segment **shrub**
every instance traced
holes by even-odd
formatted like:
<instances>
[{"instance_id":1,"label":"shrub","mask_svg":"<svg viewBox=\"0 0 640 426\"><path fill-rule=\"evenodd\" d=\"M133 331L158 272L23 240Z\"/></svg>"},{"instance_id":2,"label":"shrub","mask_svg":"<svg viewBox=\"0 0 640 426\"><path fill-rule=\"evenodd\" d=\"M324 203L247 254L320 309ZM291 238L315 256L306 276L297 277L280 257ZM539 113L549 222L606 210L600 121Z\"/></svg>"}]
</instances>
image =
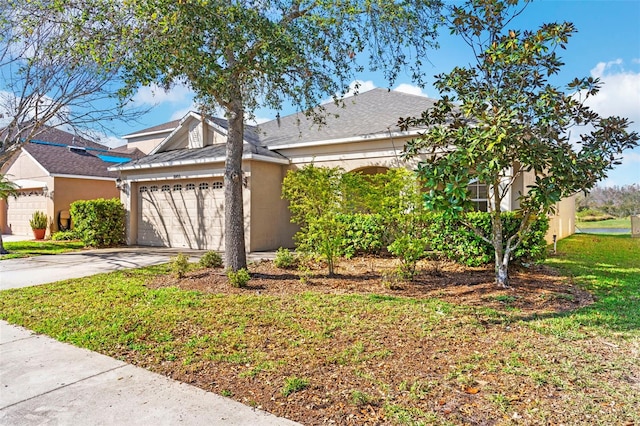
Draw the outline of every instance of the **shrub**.
<instances>
[{"instance_id":1,"label":"shrub","mask_svg":"<svg viewBox=\"0 0 640 426\"><path fill-rule=\"evenodd\" d=\"M280 247L276 252L276 255L274 261L274 265L279 268L284 269L291 269L297 267L298 263L298 259L296 255L285 248Z\"/></svg>"},{"instance_id":2,"label":"shrub","mask_svg":"<svg viewBox=\"0 0 640 426\"><path fill-rule=\"evenodd\" d=\"M235 272L231 269L227 271L227 276L229 281L232 286L237 288L241 288L245 287L250 279L250 275L247 269L243 268Z\"/></svg>"},{"instance_id":3,"label":"shrub","mask_svg":"<svg viewBox=\"0 0 640 426\"><path fill-rule=\"evenodd\" d=\"M223 266L223 260L221 256L218 252L212 251L208 251L199 259L199 265L206 268L219 268Z\"/></svg>"},{"instance_id":4,"label":"shrub","mask_svg":"<svg viewBox=\"0 0 640 426\"><path fill-rule=\"evenodd\" d=\"M440 252L447 259L470 266L480 266L494 261L494 251L492 245L483 240L459 220L446 217L440 213L431 216L429 225L430 243L431 248ZM521 244L512 254L511 259L520 263L543 260L546 255L546 242L544 238L548 227L548 221L546 217L534 219L531 229ZM487 235L491 235L491 219L489 213L483 212L472 212L464 215L464 221ZM517 232L520 224L519 212L502 212L504 241Z\"/></svg>"},{"instance_id":5,"label":"shrub","mask_svg":"<svg viewBox=\"0 0 640 426\"><path fill-rule=\"evenodd\" d=\"M340 223L344 225L344 235L340 243L340 251L345 257L350 258L357 254L378 254L383 248L383 238L385 234L385 230L381 214L368 214L356 213L354 214L339 214L335 217Z\"/></svg>"},{"instance_id":6,"label":"shrub","mask_svg":"<svg viewBox=\"0 0 640 426\"><path fill-rule=\"evenodd\" d=\"M170 269L177 278L183 278L188 270L189 268L189 256L182 253L179 253L178 255L170 259Z\"/></svg>"},{"instance_id":7,"label":"shrub","mask_svg":"<svg viewBox=\"0 0 640 426\"><path fill-rule=\"evenodd\" d=\"M111 246L123 244L125 240L125 208L119 200L114 198L109 200L99 199L73 202L70 207L70 211L75 232L79 235L84 244L88 246L99 247Z\"/></svg>"},{"instance_id":8,"label":"shrub","mask_svg":"<svg viewBox=\"0 0 640 426\"><path fill-rule=\"evenodd\" d=\"M41 211L34 211L31 218L29 222L32 229L46 229L48 226L48 219L47 214Z\"/></svg>"},{"instance_id":9,"label":"shrub","mask_svg":"<svg viewBox=\"0 0 640 426\"><path fill-rule=\"evenodd\" d=\"M401 265L398 272L400 277L406 279L413 280L416 274L416 267L419 260L425 257L428 245L428 239L424 238L415 238L410 235L402 235L397 237L393 243L388 247L389 251L400 259Z\"/></svg>"},{"instance_id":10,"label":"shrub","mask_svg":"<svg viewBox=\"0 0 640 426\"><path fill-rule=\"evenodd\" d=\"M282 188L282 196L289 201L289 209L291 213L291 221L300 225L300 230L295 236L297 250L302 253L317 254L321 255L327 262L328 272L331 277L334 273L334 268L337 257L342 256L341 247L347 227L337 219L337 215L357 210L360 197L353 195L362 191L364 180L361 175L348 173L339 168L316 167L312 164L297 170L289 171L285 177Z\"/></svg>"},{"instance_id":11,"label":"shrub","mask_svg":"<svg viewBox=\"0 0 640 426\"><path fill-rule=\"evenodd\" d=\"M68 241L80 239L76 232L73 230L69 230L65 231L59 231L55 233L50 238L54 241Z\"/></svg>"}]
</instances>

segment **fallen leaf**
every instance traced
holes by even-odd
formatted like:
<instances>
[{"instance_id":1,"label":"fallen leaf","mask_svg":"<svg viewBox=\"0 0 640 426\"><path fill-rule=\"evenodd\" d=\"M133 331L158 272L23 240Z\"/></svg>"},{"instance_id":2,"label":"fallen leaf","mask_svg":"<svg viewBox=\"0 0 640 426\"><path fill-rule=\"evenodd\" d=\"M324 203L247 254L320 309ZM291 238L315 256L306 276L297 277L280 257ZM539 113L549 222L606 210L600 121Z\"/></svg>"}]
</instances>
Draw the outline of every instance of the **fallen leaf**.
<instances>
[{"instance_id":1,"label":"fallen leaf","mask_svg":"<svg viewBox=\"0 0 640 426\"><path fill-rule=\"evenodd\" d=\"M476 387L468 387L464 389L467 394L476 394L478 393L480 389Z\"/></svg>"}]
</instances>

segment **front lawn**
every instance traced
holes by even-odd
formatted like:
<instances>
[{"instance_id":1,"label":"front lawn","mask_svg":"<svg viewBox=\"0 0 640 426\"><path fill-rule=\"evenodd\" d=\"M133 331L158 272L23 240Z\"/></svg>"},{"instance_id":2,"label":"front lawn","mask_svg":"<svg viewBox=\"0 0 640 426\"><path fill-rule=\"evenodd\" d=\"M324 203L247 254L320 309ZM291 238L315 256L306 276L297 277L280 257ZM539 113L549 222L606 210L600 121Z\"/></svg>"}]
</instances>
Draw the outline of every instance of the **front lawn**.
<instances>
[{"instance_id":1,"label":"front lawn","mask_svg":"<svg viewBox=\"0 0 640 426\"><path fill-rule=\"evenodd\" d=\"M0 293L0 318L149 369L309 425L320 424L634 424L640 423L640 265L637 261L640 240L624 236L577 235L558 242L558 253L546 263L562 270L566 278L539 267L514 274L516 289L496 291L491 284L491 271L428 263L415 284L392 282L381 259L361 259L340 263L337 278L322 278L322 270L298 271L277 270L269 262L253 265L254 276L248 289L238 290L220 284L224 278L220 270L191 271L181 280L166 276L167 265L107 274ZM585 297L584 288L594 293L596 301Z\"/></svg>"},{"instance_id":2,"label":"front lawn","mask_svg":"<svg viewBox=\"0 0 640 426\"><path fill-rule=\"evenodd\" d=\"M80 241L19 241L15 242L4 242L5 249L11 253L4 255L0 255L0 260L15 258L28 257L36 255L53 254L58 254L82 249L86 246Z\"/></svg>"},{"instance_id":3,"label":"front lawn","mask_svg":"<svg viewBox=\"0 0 640 426\"><path fill-rule=\"evenodd\" d=\"M610 219L598 221L576 221L576 227L580 229L585 229L585 230L597 228L606 228L627 229L631 230L631 220L629 216L625 218Z\"/></svg>"}]
</instances>

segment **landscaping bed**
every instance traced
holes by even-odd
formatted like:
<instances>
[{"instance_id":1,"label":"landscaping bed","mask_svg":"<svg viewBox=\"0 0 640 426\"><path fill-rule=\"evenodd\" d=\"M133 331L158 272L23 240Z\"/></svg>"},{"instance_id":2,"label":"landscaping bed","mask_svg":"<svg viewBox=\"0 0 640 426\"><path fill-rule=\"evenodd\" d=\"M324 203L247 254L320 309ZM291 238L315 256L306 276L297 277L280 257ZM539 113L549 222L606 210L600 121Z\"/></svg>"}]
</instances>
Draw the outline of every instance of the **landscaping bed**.
<instances>
[{"instance_id":1,"label":"landscaping bed","mask_svg":"<svg viewBox=\"0 0 640 426\"><path fill-rule=\"evenodd\" d=\"M467 268L448 263L422 263L415 282L393 280L398 261L388 258L357 258L338 262L335 277L327 277L324 265L312 263L306 271L276 269L270 261L250 264L252 278L245 289L231 288L222 269L194 269L178 280L166 265L105 274L43 286L7 291L0 294L0 318L105 354L308 425L466 424L479 425L526 424L613 424L632 425L640 423L640 331L638 288L640 273L635 261L639 241L630 238L582 235L559 242L559 253L547 262L574 272L574 279L541 265L512 272L512 289L496 289L491 268Z\"/></svg>"}]
</instances>

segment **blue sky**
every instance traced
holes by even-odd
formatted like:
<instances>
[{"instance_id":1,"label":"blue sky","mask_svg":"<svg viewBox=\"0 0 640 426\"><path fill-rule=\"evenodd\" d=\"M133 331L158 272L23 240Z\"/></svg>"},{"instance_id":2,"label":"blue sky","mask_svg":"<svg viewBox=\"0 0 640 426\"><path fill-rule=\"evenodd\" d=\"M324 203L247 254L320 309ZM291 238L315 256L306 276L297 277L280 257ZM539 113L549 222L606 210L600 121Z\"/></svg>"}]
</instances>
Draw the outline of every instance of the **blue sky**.
<instances>
[{"instance_id":1,"label":"blue sky","mask_svg":"<svg viewBox=\"0 0 640 426\"><path fill-rule=\"evenodd\" d=\"M565 64L555 84L565 84L574 78L592 75L600 78L605 84L601 91L590 105L602 115L621 115L634 121L633 129L640 132L640 0L538 0L531 3L523 14L513 24L516 29L537 29L541 23L568 21L573 22L578 31L569 42L566 50L560 53ZM118 136L184 116L192 107L192 94L185 87L177 87L168 93L148 88L141 89L134 99L138 105L155 107L134 127L122 125L113 129ZM469 48L445 30L439 40L441 47L429 56L430 64L425 65L424 70L427 76L450 71L453 67L469 64L472 59ZM623 155L623 164L609 173L609 177L601 184L608 185L621 185L640 183L640 147ZM402 76L391 88L438 98L438 93L429 85L422 90L414 86L408 76ZM364 73L357 78L364 84L361 90L389 86L380 74ZM255 113L258 122L274 118L275 111L259 110ZM284 110L282 115L296 111Z\"/></svg>"}]
</instances>

